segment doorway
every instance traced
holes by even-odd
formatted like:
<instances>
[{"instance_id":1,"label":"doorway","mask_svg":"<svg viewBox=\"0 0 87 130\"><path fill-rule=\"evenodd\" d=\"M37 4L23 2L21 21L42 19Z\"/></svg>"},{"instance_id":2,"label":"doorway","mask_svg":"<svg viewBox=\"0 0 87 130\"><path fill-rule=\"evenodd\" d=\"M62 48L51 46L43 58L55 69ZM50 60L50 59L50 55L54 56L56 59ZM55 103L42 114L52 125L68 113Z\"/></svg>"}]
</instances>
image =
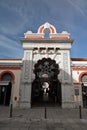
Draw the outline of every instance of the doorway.
<instances>
[{"instance_id":1,"label":"doorway","mask_svg":"<svg viewBox=\"0 0 87 130\"><path fill-rule=\"evenodd\" d=\"M82 88L82 94L83 106L85 108L87 108L87 74L83 74L85 75L82 75L81 79L82 85L81 84Z\"/></svg>"},{"instance_id":2,"label":"doorway","mask_svg":"<svg viewBox=\"0 0 87 130\"><path fill-rule=\"evenodd\" d=\"M10 102L11 94L12 85L11 82L6 82L8 83L5 82L1 84L0 87L0 105L7 106L9 106Z\"/></svg>"},{"instance_id":3,"label":"doorway","mask_svg":"<svg viewBox=\"0 0 87 130\"><path fill-rule=\"evenodd\" d=\"M35 78L33 82L32 83L32 89L31 98L32 106L46 106L44 105L49 106L61 106L61 84L59 80L58 81L59 68L58 64L56 64L55 60L53 60L49 58L43 58L43 59L38 61L36 65L35 63L34 75L35 73Z\"/></svg>"},{"instance_id":4,"label":"doorway","mask_svg":"<svg viewBox=\"0 0 87 130\"><path fill-rule=\"evenodd\" d=\"M87 108L87 86L85 86L82 82L82 93L83 105L84 108Z\"/></svg>"},{"instance_id":5,"label":"doorway","mask_svg":"<svg viewBox=\"0 0 87 130\"><path fill-rule=\"evenodd\" d=\"M11 105L10 104L11 94L12 87L12 83L13 79L11 73L7 72L3 72L5 73L2 73L0 85L0 105L7 106Z\"/></svg>"}]
</instances>

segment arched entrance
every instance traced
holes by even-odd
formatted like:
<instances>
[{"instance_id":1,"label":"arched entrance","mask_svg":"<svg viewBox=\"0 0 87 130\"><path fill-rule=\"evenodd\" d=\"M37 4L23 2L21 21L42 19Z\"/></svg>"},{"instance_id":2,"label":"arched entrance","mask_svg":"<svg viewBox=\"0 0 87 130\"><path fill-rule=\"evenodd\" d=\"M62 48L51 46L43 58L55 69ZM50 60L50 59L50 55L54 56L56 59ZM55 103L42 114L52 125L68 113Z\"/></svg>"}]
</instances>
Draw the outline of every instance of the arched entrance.
<instances>
[{"instance_id":1,"label":"arched entrance","mask_svg":"<svg viewBox=\"0 0 87 130\"><path fill-rule=\"evenodd\" d=\"M87 108L87 73L85 74L83 74L81 78L82 86L82 97L83 103L83 107Z\"/></svg>"},{"instance_id":2,"label":"arched entrance","mask_svg":"<svg viewBox=\"0 0 87 130\"><path fill-rule=\"evenodd\" d=\"M42 58L44 59L40 60L35 64L34 69L35 78L32 84L32 92L31 96L32 106L36 105L39 106L39 105L42 106L46 104L49 105L61 105L61 84L58 79L59 69L58 63L57 65L54 59L53 61L51 58Z\"/></svg>"},{"instance_id":3,"label":"arched entrance","mask_svg":"<svg viewBox=\"0 0 87 130\"><path fill-rule=\"evenodd\" d=\"M11 74L7 72L3 73L1 76L0 89L0 105L9 106L10 102L11 95L12 83L12 79L13 81Z\"/></svg>"}]
</instances>

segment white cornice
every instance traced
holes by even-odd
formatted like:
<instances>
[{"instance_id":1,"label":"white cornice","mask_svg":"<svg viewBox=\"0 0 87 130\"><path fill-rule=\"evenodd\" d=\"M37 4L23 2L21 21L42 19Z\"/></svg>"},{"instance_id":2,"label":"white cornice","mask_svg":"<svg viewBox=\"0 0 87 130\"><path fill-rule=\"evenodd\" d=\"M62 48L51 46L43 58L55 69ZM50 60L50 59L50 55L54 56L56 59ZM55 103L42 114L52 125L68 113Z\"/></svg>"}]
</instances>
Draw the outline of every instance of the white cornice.
<instances>
[{"instance_id":1,"label":"white cornice","mask_svg":"<svg viewBox=\"0 0 87 130\"><path fill-rule=\"evenodd\" d=\"M74 39L68 38L70 39L61 39L63 38L59 39L52 39L48 38L40 39L30 39L26 38L22 38L19 40L23 43L50 43L48 44L53 43L73 43Z\"/></svg>"}]
</instances>

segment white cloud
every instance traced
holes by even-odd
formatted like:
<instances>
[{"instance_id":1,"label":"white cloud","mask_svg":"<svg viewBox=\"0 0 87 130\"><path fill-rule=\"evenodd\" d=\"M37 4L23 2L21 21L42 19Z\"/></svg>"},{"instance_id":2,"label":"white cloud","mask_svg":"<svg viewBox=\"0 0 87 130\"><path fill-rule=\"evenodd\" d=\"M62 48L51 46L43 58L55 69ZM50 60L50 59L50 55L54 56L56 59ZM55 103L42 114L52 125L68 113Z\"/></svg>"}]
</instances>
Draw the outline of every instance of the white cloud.
<instances>
[{"instance_id":1,"label":"white cloud","mask_svg":"<svg viewBox=\"0 0 87 130\"><path fill-rule=\"evenodd\" d=\"M17 42L6 37L2 35L0 35L0 57L22 57L23 53L22 55L23 51L21 45L17 43Z\"/></svg>"},{"instance_id":2,"label":"white cloud","mask_svg":"<svg viewBox=\"0 0 87 130\"><path fill-rule=\"evenodd\" d=\"M24 11L24 9L23 9L25 7L25 10L27 10L26 7L21 4L20 4L20 2L13 1L11 2L10 0L8 0L8 2L5 2L3 1L0 4L3 7L3 10L0 11L3 12L3 17L1 18L1 20L4 20L2 22L0 22L0 29L1 31L0 32L2 32L6 34L7 33L7 34L10 34L10 35L13 34L14 35L14 34L20 33L23 29L27 22L28 22L28 17L27 17L27 14L26 11ZM21 8L21 5L22 5L23 8ZM20 6L19 5L20 5ZM4 19L3 19L4 18Z\"/></svg>"},{"instance_id":3,"label":"white cloud","mask_svg":"<svg viewBox=\"0 0 87 130\"><path fill-rule=\"evenodd\" d=\"M25 17L25 22L27 17L28 19L28 13L30 15L31 14L32 16L33 10L30 10L33 8L32 1L30 0L8 0L8 3L7 1L6 3L7 0L2 0L1 5L10 10L16 12L14 13L18 13L18 15L19 15L24 19Z\"/></svg>"},{"instance_id":4,"label":"white cloud","mask_svg":"<svg viewBox=\"0 0 87 130\"><path fill-rule=\"evenodd\" d=\"M0 47L2 47L6 48L19 50L20 46L20 44L19 46L17 42L6 37L7 36L0 35Z\"/></svg>"},{"instance_id":5,"label":"white cloud","mask_svg":"<svg viewBox=\"0 0 87 130\"><path fill-rule=\"evenodd\" d=\"M74 8L75 9L84 16L86 16L85 12L84 11L85 7L83 10L83 6L84 8L86 4L86 1L82 0L67 0L68 4L69 2L71 6L72 5Z\"/></svg>"}]
</instances>

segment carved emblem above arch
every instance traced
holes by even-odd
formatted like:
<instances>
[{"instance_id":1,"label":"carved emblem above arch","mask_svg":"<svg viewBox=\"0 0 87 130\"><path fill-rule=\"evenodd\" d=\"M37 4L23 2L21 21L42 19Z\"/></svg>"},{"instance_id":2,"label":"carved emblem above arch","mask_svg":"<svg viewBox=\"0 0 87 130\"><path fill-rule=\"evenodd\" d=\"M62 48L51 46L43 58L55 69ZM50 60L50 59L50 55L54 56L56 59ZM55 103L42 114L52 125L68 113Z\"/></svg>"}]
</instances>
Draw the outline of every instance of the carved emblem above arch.
<instances>
[{"instance_id":1,"label":"carved emblem above arch","mask_svg":"<svg viewBox=\"0 0 87 130\"><path fill-rule=\"evenodd\" d=\"M35 65L34 67L34 71L36 78L55 78L53 79L57 78L57 76L59 73L59 66L60 65L56 64L56 61L51 59L52 58L43 58L43 59L38 61Z\"/></svg>"}]
</instances>

